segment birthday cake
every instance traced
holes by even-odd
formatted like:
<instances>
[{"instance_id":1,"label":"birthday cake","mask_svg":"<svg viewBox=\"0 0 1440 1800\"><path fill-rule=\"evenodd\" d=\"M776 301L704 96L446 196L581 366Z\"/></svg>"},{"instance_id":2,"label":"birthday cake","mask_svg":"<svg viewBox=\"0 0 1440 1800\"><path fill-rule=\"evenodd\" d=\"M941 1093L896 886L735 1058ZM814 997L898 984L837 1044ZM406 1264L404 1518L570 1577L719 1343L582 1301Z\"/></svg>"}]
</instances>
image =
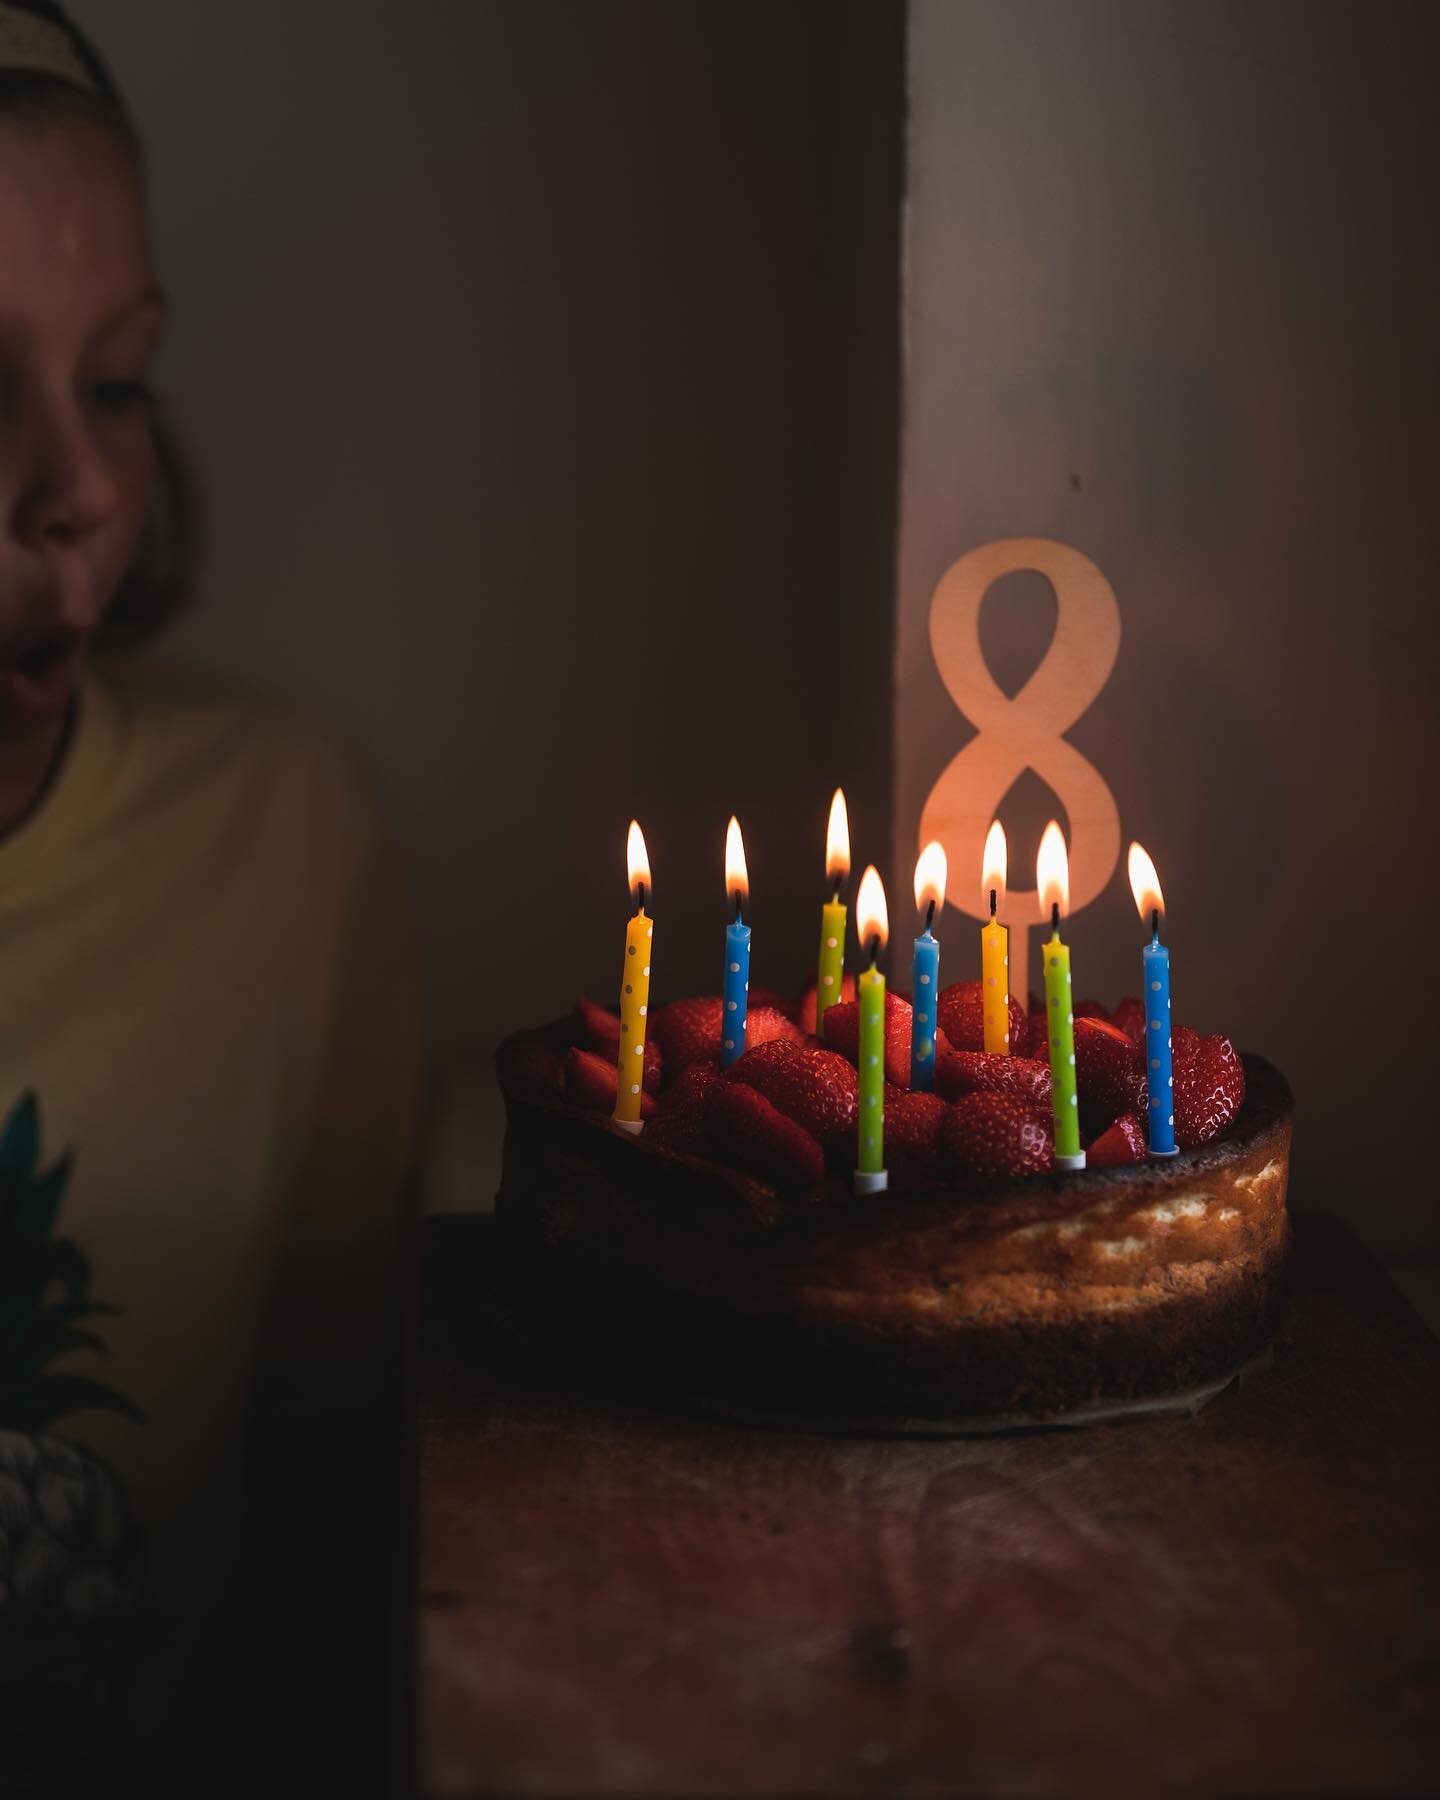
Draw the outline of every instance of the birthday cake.
<instances>
[{"instance_id":1,"label":"birthday cake","mask_svg":"<svg viewBox=\"0 0 1440 1800\"><path fill-rule=\"evenodd\" d=\"M903 1429L982 1419L1046 1419L1217 1384L1266 1344L1284 1313L1289 1232L1286 1204L1292 1101L1285 1079L1261 1057L1238 1055L1227 1038L1173 1028L1173 1156L1150 1155L1146 1012L1138 1000L1074 1006L1074 1102L1086 1167L1056 1169L1053 1117L1057 1114L1044 1007L1010 998L1006 1054L986 1053L982 983L956 982L937 996L931 1092L911 1087L914 1014L903 994L884 997L884 1190L855 1187L862 1025L850 975L817 1019L814 989L797 999L751 990L743 1051L722 1069L726 1002L719 996L672 1002L651 1013L633 1098L639 1131L616 1127L622 1018L585 1000L568 1019L511 1036L497 1054L508 1119L498 1213L507 1294L529 1336L590 1369L713 1411L837 1427Z\"/></svg>"}]
</instances>

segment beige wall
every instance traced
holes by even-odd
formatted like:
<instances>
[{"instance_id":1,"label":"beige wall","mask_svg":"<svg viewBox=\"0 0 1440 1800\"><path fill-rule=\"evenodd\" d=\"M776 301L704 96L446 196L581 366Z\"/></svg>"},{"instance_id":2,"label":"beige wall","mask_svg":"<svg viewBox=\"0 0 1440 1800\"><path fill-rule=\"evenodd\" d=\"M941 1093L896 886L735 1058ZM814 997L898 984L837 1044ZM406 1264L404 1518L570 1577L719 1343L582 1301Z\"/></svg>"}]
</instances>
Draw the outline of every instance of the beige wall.
<instances>
[{"instance_id":1,"label":"beige wall","mask_svg":"<svg viewBox=\"0 0 1440 1800\"><path fill-rule=\"evenodd\" d=\"M1117 595L1123 632L1114 674L1069 735L1114 792L1123 838L1143 838L1158 860L1170 902L1177 1016L1271 1054L1300 1094L1295 1202L1339 1207L1382 1247L1437 1240L1430 1143L1438 1056L1423 1023L1437 863L1427 792L1436 756L1434 486L1437 283L1433 229L1433 8L1261 3L1238 8L1154 0L916 0L911 13L905 396L897 661L897 796L893 878L903 893L929 785L972 733L937 679L926 632L931 595L948 566L978 544L1018 536L1060 540L1098 564ZM1106 998L1134 989L1140 938L1121 863L1106 893L1073 922L1078 986ZM980 627L997 680L1013 692L1040 657L1056 608L1040 578L1016 573L990 590ZM1054 798L1028 774L1004 806L1024 869ZM947 913L951 972L977 964L970 922Z\"/></svg>"}]
</instances>

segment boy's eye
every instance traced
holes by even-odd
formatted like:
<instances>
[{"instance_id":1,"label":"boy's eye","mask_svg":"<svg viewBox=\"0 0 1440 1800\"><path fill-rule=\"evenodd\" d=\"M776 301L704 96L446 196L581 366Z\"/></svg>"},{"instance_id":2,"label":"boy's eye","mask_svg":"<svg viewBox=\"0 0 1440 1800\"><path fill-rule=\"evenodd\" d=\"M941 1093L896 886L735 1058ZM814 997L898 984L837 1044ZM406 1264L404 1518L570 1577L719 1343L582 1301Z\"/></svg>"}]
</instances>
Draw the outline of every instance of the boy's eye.
<instances>
[{"instance_id":1,"label":"boy's eye","mask_svg":"<svg viewBox=\"0 0 1440 1800\"><path fill-rule=\"evenodd\" d=\"M96 400L107 409L118 412L126 412L151 406L154 400L154 390L143 380L116 379L96 383L93 390Z\"/></svg>"}]
</instances>

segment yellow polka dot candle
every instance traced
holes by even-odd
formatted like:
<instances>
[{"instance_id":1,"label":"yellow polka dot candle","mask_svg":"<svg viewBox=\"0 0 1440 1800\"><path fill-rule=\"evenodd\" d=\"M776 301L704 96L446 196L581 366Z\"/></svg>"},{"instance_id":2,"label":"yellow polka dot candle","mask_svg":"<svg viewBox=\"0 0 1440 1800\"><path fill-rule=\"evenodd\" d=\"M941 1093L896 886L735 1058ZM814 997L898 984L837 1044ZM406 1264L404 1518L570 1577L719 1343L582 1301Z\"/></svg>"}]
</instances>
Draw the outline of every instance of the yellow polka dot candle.
<instances>
[{"instance_id":1,"label":"yellow polka dot candle","mask_svg":"<svg viewBox=\"0 0 1440 1800\"><path fill-rule=\"evenodd\" d=\"M857 1164L853 1189L864 1195L884 1190L888 1184L884 1163L884 1065L886 1005L886 982L877 964L888 939L888 911L882 882L874 866L866 867L857 895L857 927L863 952L869 961L858 977L859 1012L858 1075L859 1094Z\"/></svg>"},{"instance_id":2,"label":"yellow polka dot candle","mask_svg":"<svg viewBox=\"0 0 1440 1800\"><path fill-rule=\"evenodd\" d=\"M1075 1170L1085 1168L1086 1158L1080 1143L1073 1020L1073 991L1069 949L1060 938L1060 921L1068 906L1068 854L1059 824L1052 819L1044 830L1037 859L1037 887L1043 917L1050 917L1050 936L1042 946L1047 1034L1051 1067L1056 1169Z\"/></svg>"},{"instance_id":3,"label":"yellow polka dot candle","mask_svg":"<svg viewBox=\"0 0 1440 1800\"><path fill-rule=\"evenodd\" d=\"M634 911L627 927L620 1002L621 1022L617 1069L617 1098L614 1119L623 1129L637 1134L641 1129L641 1106L650 984L653 925L645 909L651 885L648 855L638 821L630 821L627 848L628 875Z\"/></svg>"},{"instance_id":4,"label":"yellow polka dot candle","mask_svg":"<svg viewBox=\"0 0 1440 1800\"><path fill-rule=\"evenodd\" d=\"M982 958L982 999L984 1050L991 1054L1009 1054L1009 930L997 922L998 905L1004 897L1008 868L1007 842L1002 825L996 819L988 830L982 860L982 893L988 895L990 918L981 928Z\"/></svg>"},{"instance_id":5,"label":"yellow polka dot candle","mask_svg":"<svg viewBox=\"0 0 1440 1800\"><path fill-rule=\"evenodd\" d=\"M925 919L923 929L914 941L912 968L912 1018L910 1082L912 1090L927 1091L932 1090L936 1055L936 1008L939 989L940 951L933 927L936 910L944 905L948 868L945 851L938 842L929 842L921 852L916 865L914 879L916 906Z\"/></svg>"},{"instance_id":6,"label":"yellow polka dot candle","mask_svg":"<svg viewBox=\"0 0 1440 1800\"><path fill-rule=\"evenodd\" d=\"M826 875L833 897L823 905L817 971L815 1036L824 1039L824 1014L830 1006L840 1000L843 980L847 909L842 899L843 888L850 871L850 844L847 807L843 790L837 788L831 801L826 842Z\"/></svg>"}]
</instances>

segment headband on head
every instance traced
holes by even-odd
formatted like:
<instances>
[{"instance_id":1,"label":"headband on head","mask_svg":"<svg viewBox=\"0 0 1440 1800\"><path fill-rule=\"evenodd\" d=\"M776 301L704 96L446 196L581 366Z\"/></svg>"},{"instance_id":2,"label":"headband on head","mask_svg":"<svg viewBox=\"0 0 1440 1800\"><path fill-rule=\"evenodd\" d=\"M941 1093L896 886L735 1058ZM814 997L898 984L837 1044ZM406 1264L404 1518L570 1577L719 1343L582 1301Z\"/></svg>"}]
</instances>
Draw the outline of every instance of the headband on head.
<instances>
[{"instance_id":1,"label":"headband on head","mask_svg":"<svg viewBox=\"0 0 1440 1800\"><path fill-rule=\"evenodd\" d=\"M91 59L56 7L37 9L0 1L0 71L19 70L49 75L97 94L106 93L106 87Z\"/></svg>"}]
</instances>

